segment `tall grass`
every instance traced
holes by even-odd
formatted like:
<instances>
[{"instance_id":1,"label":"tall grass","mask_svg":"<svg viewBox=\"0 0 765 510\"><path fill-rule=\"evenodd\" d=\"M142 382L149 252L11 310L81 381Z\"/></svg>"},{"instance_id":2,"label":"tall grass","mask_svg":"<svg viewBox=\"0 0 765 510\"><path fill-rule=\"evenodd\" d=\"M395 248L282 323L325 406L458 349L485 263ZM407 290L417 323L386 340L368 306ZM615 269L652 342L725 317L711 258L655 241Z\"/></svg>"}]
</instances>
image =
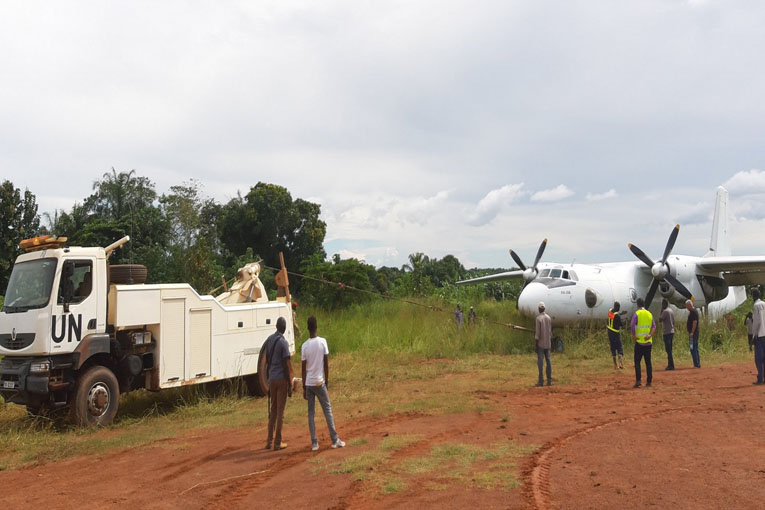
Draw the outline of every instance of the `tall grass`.
<instances>
[{"instance_id":1,"label":"tall grass","mask_svg":"<svg viewBox=\"0 0 765 510\"><path fill-rule=\"evenodd\" d=\"M385 354L427 358L459 357L479 353L510 354L529 352L533 349L533 334L509 328L495 323L527 324L510 303L483 302L475 305L479 320L474 324L468 324L466 312L463 327L456 327L452 304L435 301L423 301L429 308L399 302L378 300L340 310L329 311L318 308L301 309L299 316L302 321L311 315L316 315L319 326L319 335L327 338L332 351L336 353L356 352L365 355ZM305 322L300 323L304 341L307 336Z\"/></svg>"},{"instance_id":2,"label":"tall grass","mask_svg":"<svg viewBox=\"0 0 765 510\"><path fill-rule=\"evenodd\" d=\"M528 354L534 351L534 333L509 328L500 324L512 323L534 330L534 321L521 316L511 302L482 301L473 305L479 318L474 325L468 324L466 316L464 325L459 329L455 322L452 304L436 300L422 300L421 304L431 308L393 301L378 300L338 310L326 310L319 308L302 308L299 317L303 337L298 340L298 349L307 336L305 322L308 316L316 315L319 326L319 335L326 337L333 353L356 353L362 357L383 355L413 358L457 358L475 354ZM742 318L751 307L749 300L732 313L735 319L732 330L726 320L711 321L702 317L700 324L700 351L702 355L711 354L731 356L736 359L748 353L747 338ZM563 343L563 354L573 359L598 359L610 350L604 320L553 329ZM688 349L688 340L683 320L677 322L673 351L682 359ZM633 342L628 329L622 335L625 352L633 350ZM654 339L655 349L664 350L660 326Z\"/></svg>"}]
</instances>

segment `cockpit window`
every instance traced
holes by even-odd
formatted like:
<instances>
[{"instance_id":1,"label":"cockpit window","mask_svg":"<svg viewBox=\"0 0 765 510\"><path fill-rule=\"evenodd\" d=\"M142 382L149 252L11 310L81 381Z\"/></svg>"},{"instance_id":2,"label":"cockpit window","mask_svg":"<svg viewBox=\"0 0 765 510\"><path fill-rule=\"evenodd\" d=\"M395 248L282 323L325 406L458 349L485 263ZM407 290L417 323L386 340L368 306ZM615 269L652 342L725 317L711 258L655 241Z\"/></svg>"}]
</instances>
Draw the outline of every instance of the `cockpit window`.
<instances>
[{"instance_id":1,"label":"cockpit window","mask_svg":"<svg viewBox=\"0 0 765 510\"><path fill-rule=\"evenodd\" d=\"M545 277L549 276L550 272L550 270L549 269L545 269L540 272L539 277Z\"/></svg>"},{"instance_id":2,"label":"cockpit window","mask_svg":"<svg viewBox=\"0 0 765 510\"><path fill-rule=\"evenodd\" d=\"M569 272L567 270L563 270L562 273L562 278L565 279L570 279L569 276Z\"/></svg>"},{"instance_id":3,"label":"cockpit window","mask_svg":"<svg viewBox=\"0 0 765 510\"><path fill-rule=\"evenodd\" d=\"M49 301L58 260L54 258L45 258L16 263L13 268L9 281L5 297L3 309L6 313L14 313L21 312L31 309L45 308Z\"/></svg>"},{"instance_id":4,"label":"cockpit window","mask_svg":"<svg viewBox=\"0 0 765 510\"><path fill-rule=\"evenodd\" d=\"M575 272L573 271L569 271L569 275L571 280L576 281L578 281L578 278Z\"/></svg>"},{"instance_id":5,"label":"cockpit window","mask_svg":"<svg viewBox=\"0 0 765 510\"><path fill-rule=\"evenodd\" d=\"M561 269L553 269L552 271L551 269L550 276L552 278L560 278L561 274Z\"/></svg>"}]
</instances>

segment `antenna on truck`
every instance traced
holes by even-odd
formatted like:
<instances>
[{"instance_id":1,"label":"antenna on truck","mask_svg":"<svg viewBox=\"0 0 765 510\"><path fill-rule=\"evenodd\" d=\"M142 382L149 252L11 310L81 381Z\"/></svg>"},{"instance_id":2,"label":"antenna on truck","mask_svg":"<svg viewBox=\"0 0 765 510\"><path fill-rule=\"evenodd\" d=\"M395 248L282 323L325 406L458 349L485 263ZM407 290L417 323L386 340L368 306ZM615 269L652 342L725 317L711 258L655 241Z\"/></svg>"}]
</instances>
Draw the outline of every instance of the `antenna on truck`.
<instances>
[{"instance_id":1,"label":"antenna on truck","mask_svg":"<svg viewBox=\"0 0 765 510\"><path fill-rule=\"evenodd\" d=\"M105 248L106 258L110 257L111 253L118 248L125 244L130 240L130 236L124 236L124 237L113 243L109 245Z\"/></svg>"}]
</instances>

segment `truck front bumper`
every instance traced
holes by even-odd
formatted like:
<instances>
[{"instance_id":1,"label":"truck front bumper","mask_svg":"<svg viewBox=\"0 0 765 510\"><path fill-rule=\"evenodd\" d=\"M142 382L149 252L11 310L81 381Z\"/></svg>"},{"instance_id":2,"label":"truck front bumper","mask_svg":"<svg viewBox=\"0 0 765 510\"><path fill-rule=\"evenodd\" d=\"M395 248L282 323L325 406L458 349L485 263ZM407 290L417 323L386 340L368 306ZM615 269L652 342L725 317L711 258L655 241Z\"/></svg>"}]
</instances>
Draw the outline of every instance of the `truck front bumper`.
<instances>
[{"instance_id":1,"label":"truck front bumper","mask_svg":"<svg viewBox=\"0 0 765 510\"><path fill-rule=\"evenodd\" d=\"M33 362L40 362L42 358L24 358L4 357L0 363L0 394L5 401L23 405L28 405L47 400L49 389L49 374L31 374L31 366Z\"/></svg>"}]
</instances>

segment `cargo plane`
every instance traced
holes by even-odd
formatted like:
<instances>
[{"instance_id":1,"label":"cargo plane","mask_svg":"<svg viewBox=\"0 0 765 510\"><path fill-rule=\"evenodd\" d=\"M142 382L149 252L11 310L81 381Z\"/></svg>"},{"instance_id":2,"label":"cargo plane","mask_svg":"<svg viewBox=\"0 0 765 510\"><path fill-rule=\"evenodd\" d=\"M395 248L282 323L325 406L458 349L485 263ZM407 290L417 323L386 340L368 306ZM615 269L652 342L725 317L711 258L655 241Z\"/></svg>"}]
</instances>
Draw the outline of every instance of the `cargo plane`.
<instances>
[{"instance_id":1,"label":"cargo plane","mask_svg":"<svg viewBox=\"0 0 765 510\"><path fill-rule=\"evenodd\" d=\"M595 264L565 264L550 262L540 262L547 243L547 238L541 243L532 266L526 266L514 251L509 253L520 269L457 282L458 285L515 279L522 279L524 284L516 305L523 316L532 318L536 316L538 302L543 301L555 327L595 320L604 320L614 301L620 301L622 311L631 315L637 308L636 300L643 297L648 308L658 314L661 298L665 298L683 314L685 299L690 299L712 318L717 318L734 309L746 299L745 285L765 283L765 256L732 256L728 236L728 191L720 185L717 190L712 232L708 254L701 256L672 255L672 250L679 233L679 224L673 228L661 257L654 260L633 244L628 247L638 261Z\"/></svg>"}]
</instances>

